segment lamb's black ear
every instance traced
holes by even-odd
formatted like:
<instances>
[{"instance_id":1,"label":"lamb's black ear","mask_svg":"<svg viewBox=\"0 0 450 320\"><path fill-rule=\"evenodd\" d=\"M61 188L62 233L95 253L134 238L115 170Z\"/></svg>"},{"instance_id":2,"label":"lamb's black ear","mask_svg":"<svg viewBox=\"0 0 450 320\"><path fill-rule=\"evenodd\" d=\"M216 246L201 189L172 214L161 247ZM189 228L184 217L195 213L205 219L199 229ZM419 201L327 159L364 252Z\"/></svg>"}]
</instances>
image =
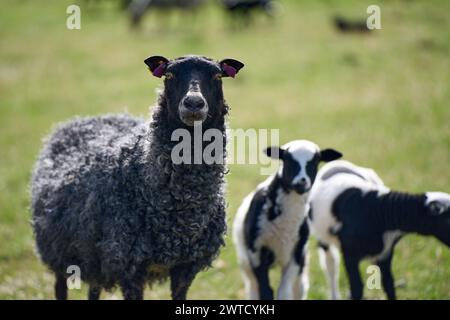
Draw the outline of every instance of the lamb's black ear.
<instances>
[{"instance_id":1,"label":"lamb's black ear","mask_svg":"<svg viewBox=\"0 0 450 320\"><path fill-rule=\"evenodd\" d=\"M341 153L333 149L327 148L329 149L324 149L320 151L320 157L321 161L327 162L335 160L340 158L344 155Z\"/></svg>"},{"instance_id":2,"label":"lamb's black ear","mask_svg":"<svg viewBox=\"0 0 450 320\"><path fill-rule=\"evenodd\" d=\"M281 148L276 146L269 146L271 147L267 147L264 151L267 156L276 159L283 159L285 151Z\"/></svg>"},{"instance_id":3,"label":"lamb's black ear","mask_svg":"<svg viewBox=\"0 0 450 320\"><path fill-rule=\"evenodd\" d=\"M169 61L167 58L160 56L151 56L144 60L145 63L148 67L151 72L154 76L159 78L163 76L164 75L166 66Z\"/></svg>"},{"instance_id":4,"label":"lamb's black ear","mask_svg":"<svg viewBox=\"0 0 450 320\"><path fill-rule=\"evenodd\" d=\"M240 69L244 67L243 63L237 60L233 59L225 59L221 61L220 60L219 64L222 70L222 76L225 77L230 77L234 78L237 73L238 73Z\"/></svg>"}]
</instances>

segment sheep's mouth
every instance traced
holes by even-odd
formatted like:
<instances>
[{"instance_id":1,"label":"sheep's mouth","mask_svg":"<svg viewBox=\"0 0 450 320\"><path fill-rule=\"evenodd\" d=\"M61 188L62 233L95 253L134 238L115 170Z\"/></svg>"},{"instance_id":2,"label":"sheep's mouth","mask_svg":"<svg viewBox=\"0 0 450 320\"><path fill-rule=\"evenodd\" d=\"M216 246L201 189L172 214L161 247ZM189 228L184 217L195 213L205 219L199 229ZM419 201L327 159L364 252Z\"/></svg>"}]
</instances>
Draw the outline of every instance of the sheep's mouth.
<instances>
[{"instance_id":1,"label":"sheep's mouth","mask_svg":"<svg viewBox=\"0 0 450 320\"><path fill-rule=\"evenodd\" d=\"M192 111L185 109L180 111L180 118L182 122L189 126L193 126L196 122L203 122L207 117L207 112L203 111L204 110L196 111Z\"/></svg>"},{"instance_id":2,"label":"sheep's mouth","mask_svg":"<svg viewBox=\"0 0 450 320\"><path fill-rule=\"evenodd\" d=\"M303 185L299 184L300 185L294 185L293 188L295 192L301 195L306 193L310 191L311 188L309 187L307 187Z\"/></svg>"}]
</instances>

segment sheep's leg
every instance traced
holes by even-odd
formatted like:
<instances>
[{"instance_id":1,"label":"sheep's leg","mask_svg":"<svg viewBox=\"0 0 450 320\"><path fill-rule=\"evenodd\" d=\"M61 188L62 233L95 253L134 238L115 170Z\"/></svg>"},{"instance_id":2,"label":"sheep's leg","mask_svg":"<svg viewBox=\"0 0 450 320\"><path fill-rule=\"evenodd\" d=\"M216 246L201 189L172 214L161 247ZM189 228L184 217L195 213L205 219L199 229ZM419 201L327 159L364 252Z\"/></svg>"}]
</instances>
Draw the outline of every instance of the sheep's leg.
<instances>
[{"instance_id":1,"label":"sheep's leg","mask_svg":"<svg viewBox=\"0 0 450 320\"><path fill-rule=\"evenodd\" d=\"M348 276L350 284L351 295L351 299L358 300L362 299L363 295L363 285L360 274L359 269L359 260L350 250L343 248L344 262Z\"/></svg>"},{"instance_id":2,"label":"sheep's leg","mask_svg":"<svg viewBox=\"0 0 450 320\"><path fill-rule=\"evenodd\" d=\"M320 248L319 249L319 253L320 263L322 268L327 274L328 281L330 289L330 296L332 300L336 300L340 299L339 284L339 264L340 258L338 250L336 247L321 243L319 243Z\"/></svg>"},{"instance_id":3,"label":"sheep's leg","mask_svg":"<svg viewBox=\"0 0 450 320\"><path fill-rule=\"evenodd\" d=\"M269 274L269 269L272 264L274 260L274 256L272 252L267 248L263 247L260 251L260 263L258 267L253 267L253 271L255 275L258 282L259 291L259 295L260 299L265 300L273 300L274 297L272 288L270 287Z\"/></svg>"},{"instance_id":4,"label":"sheep's leg","mask_svg":"<svg viewBox=\"0 0 450 320\"><path fill-rule=\"evenodd\" d=\"M144 296L145 277L143 275L137 276L137 275L131 278L128 277L123 279L119 282L122 293L125 300L142 300Z\"/></svg>"},{"instance_id":5,"label":"sheep's leg","mask_svg":"<svg viewBox=\"0 0 450 320\"><path fill-rule=\"evenodd\" d=\"M251 266L246 263L246 264L241 266L242 273L242 277L244 282L246 295L248 299L253 300L257 300L260 298L259 295L259 288L257 279L255 275Z\"/></svg>"},{"instance_id":6,"label":"sheep's leg","mask_svg":"<svg viewBox=\"0 0 450 320\"><path fill-rule=\"evenodd\" d=\"M301 272L300 276L296 279L298 284L296 290L295 292L294 290L294 298L296 299L300 299L305 300L307 297L310 285L309 281L308 270L308 265L305 265L305 266Z\"/></svg>"},{"instance_id":7,"label":"sheep's leg","mask_svg":"<svg viewBox=\"0 0 450 320\"><path fill-rule=\"evenodd\" d=\"M128 8L130 12L132 25L134 27L139 27L139 26L144 15L149 8L150 4L151 4L151 0L134 0L129 4Z\"/></svg>"},{"instance_id":8,"label":"sheep's leg","mask_svg":"<svg viewBox=\"0 0 450 320\"><path fill-rule=\"evenodd\" d=\"M307 258L305 258L305 262L303 266L300 271L300 273L297 277L294 288L294 299L300 300L306 300L309 289L310 283L309 285L308 266Z\"/></svg>"},{"instance_id":9,"label":"sheep's leg","mask_svg":"<svg viewBox=\"0 0 450 320\"><path fill-rule=\"evenodd\" d=\"M120 286L125 300L142 300L143 298L144 287L144 283L126 283L122 282Z\"/></svg>"},{"instance_id":10,"label":"sheep's leg","mask_svg":"<svg viewBox=\"0 0 450 320\"><path fill-rule=\"evenodd\" d=\"M294 299L294 288L296 285L297 280L297 276L300 270L297 264L292 261L282 269L282 276L280 286L277 293L277 299L282 300L290 300Z\"/></svg>"},{"instance_id":11,"label":"sheep's leg","mask_svg":"<svg viewBox=\"0 0 450 320\"><path fill-rule=\"evenodd\" d=\"M101 287L95 285L91 285L89 288L88 297L89 300L99 300L101 292Z\"/></svg>"},{"instance_id":12,"label":"sheep's leg","mask_svg":"<svg viewBox=\"0 0 450 320\"><path fill-rule=\"evenodd\" d=\"M67 300L67 286L66 279L65 277L60 275L56 275L56 280L54 290L55 288L55 296L57 300Z\"/></svg>"},{"instance_id":13,"label":"sheep's leg","mask_svg":"<svg viewBox=\"0 0 450 320\"><path fill-rule=\"evenodd\" d=\"M299 238L294 250L289 269L283 273L282 284L281 288L286 285L289 290L287 293L290 295L287 299L305 299L307 295L307 291L309 290L309 283L307 263L308 257L308 249L309 227L305 218L299 230ZM282 295L278 298L283 299Z\"/></svg>"},{"instance_id":14,"label":"sheep's leg","mask_svg":"<svg viewBox=\"0 0 450 320\"><path fill-rule=\"evenodd\" d=\"M379 266L382 276L382 281L383 287L388 299L390 300L394 300L396 299L396 295L393 276L392 274L391 267L393 252L391 251L388 256L384 259L380 261L377 261L377 265Z\"/></svg>"},{"instance_id":15,"label":"sheep's leg","mask_svg":"<svg viewBox=\"0 0 450 320\"><path fill-rule=\"evenodd\" d=\"M186 300L187 292L199 270L195 264L183 264L173 267L170 271L171 284L172 300Z\"/></svg>"},{"instance_id":16,"label":"sheep's leg","mask_svg":"<svg viewBox=\"0 0 450 320\"><path fill-rule=\"evenodd\" d=\"M277 299L281 300L304 299L306 298L309 287L309 281L306 260L306 256L303 255L301 265L297 264L297 262L293 260L283 269L281 283L277 293Z\"/></svg>"}]
</instances>

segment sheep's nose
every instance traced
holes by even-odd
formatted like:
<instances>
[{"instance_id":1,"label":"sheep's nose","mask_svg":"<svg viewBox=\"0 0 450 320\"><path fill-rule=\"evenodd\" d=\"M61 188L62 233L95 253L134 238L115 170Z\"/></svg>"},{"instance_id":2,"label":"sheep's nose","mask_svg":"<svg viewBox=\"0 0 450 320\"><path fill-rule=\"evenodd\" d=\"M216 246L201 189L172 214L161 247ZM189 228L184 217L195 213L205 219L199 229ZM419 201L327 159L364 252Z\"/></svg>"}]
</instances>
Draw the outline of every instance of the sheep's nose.
<instances>
[{"instance_id":1,"label":"sheep's nose","mask_svg":"<svg viewBox=\"0 0 450 320\"><path fill-rule=\"evenodd\" d=\"M184 103L185 107L191 111L196 111L200 110L205 107L205 102L203 98L199 96L193 95L194 96L189 96L185 98Z\"/></svg>"}]
</instances>

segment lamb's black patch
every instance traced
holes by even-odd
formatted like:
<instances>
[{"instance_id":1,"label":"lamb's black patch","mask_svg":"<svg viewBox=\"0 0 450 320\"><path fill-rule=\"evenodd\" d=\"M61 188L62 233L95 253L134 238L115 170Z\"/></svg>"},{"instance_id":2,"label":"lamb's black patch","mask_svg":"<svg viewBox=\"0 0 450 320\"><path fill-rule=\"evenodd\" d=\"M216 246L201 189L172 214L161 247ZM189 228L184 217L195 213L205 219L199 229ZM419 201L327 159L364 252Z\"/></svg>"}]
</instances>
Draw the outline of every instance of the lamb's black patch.
<instances>
[{"instance_id":1,"label":"lamb's black patch","mask_svg":"<svg viewBox=\"0 0 450 320\"><path fill-rule=\"evenodd\" d=\"M308 211L307 216L308 214L308 220L309 218L312 223L313 220L313 216L314 218L312 205L310 205Z\"/></svg>"},{"instance_id":2,"label":"lamb's black patch","mask_svg":"<svg viewBox=\"0 0 450 320\"><path fill-rule=\"evenodd\" d=\"M257 190L252 198L250 206L244 221L244 231L246 244L252 251L256 251L255 242L259 234L259 228L258 223L265 205L267 204L267 216L269 221L273 220L281 214L281 207L277 204L276 200L279 190L282 188L280 180L276 175L269 186Z\"/></svg>"},{"instance_id":3,"label":"lamb's black patch","mask_svg":"<svg viewBox=\"0 0 450 320\"><path fill-rule=\"evenodd\" d=\"M260 299L265 300L271 300L274 298L272 289L270 286L269 274L269 270L275 260L275 256L273 252L268 248L264 246L260 251L260 262L259 266L253 267L253 270L258 282L260 294Z\"/></svg>"},{"instance_id":4,"label":"lamb's black patch","mask_svg":"<svg viewBox=\"0 0 450 320\"><path fill-rule=\"evenodd\" d=\"M282 186L285 191L289 191L292 190L292 180L298 175L301 170L301 166L294 158L289 152L284 152L283 157L283 166L282 170L281 179Z\"/></svg>"},{"instance_id":5,"label":"lamb's black patch","mask_svg":"<svg viewBox=\"0 0 450 320\"><path fill-rule=\"evenodd\" d=\"M244 231L245 239L247 247L254 251L255 251L255 242L257 237L259 233L259 229L258 222L262 213L262 209L267 200L266 197L266 189L260 189L255 192L252 200L244 221Z\"/></svg>"},{"instance_id":6,"label":"lamb's black patch","mask_svg":"<svg viewBox=\"0 0 450 320\"><path fill-rule=\"evenodd\" d=\"M329 245L320 241L319 240L318 245L319 247L325 251L328 251L329 249Z\"/></svg>"},{"instance_id":7,"label":"lamb's black patch","mask_svg":"<svg viewBox=\"0 0 450 320\"><path fill-rule=\"evenodd\" d=\"M277 203L277 197L282 188L282 180L277 177L279 176L275 176L271 184L269 185L267 195L267 199L270 201L271 205L269 208L268 213L268 217L269 221L273 220L282 214L282 208L280 207L280 203ZM286 190L283 191L286 192Z\"/></svg>"},{"instance_id":8,"label":"lamb's black patch","mask_svg":"<svg viewBox=\"0 0 450 320\"><path fill-rule=\"evenodd\" d=\"M342 227L338 233L340 240L346 243L353 248L358 256L375 255L381 252L383 248L383 233L390 230L400 230L406 232L417 232L423 234L428 234L432 233L434 222L430 219L426 219L425 194L415 195L394 191L381 195L376 191L370 191L365 193L361 190L357 188L349 188L343 192L337 197L332 205L332 211L338 221L342 222Z\"/></svg>"},{"instance_id":9,"label":"lamb's black patch","mask_svg":"<svg viewBox=\"0 0 450 320\"><path fill-rule=\"evenodd\" d=\"M299 239L294 252L294 257L296 262L300 267L300 271L299 271L301 274L305 265L306 251L306 245L308 240L309 234L309 227L306 219L305 218L302 224L299 229Z\"/></svg>"},{"instance_id":10,"label":"lamb's black patch","mask_svg":"<svg viewBox=\"0 0 450 320\"><path fill-rule=\"evenodd\" d=\"M320 156L317 152L311 160L307 162L306 167L306 173L308 177L309 177L311 181L311 185L314 183L315 179L316 178L320 160Z\"/></svg>"}]
</instances>

